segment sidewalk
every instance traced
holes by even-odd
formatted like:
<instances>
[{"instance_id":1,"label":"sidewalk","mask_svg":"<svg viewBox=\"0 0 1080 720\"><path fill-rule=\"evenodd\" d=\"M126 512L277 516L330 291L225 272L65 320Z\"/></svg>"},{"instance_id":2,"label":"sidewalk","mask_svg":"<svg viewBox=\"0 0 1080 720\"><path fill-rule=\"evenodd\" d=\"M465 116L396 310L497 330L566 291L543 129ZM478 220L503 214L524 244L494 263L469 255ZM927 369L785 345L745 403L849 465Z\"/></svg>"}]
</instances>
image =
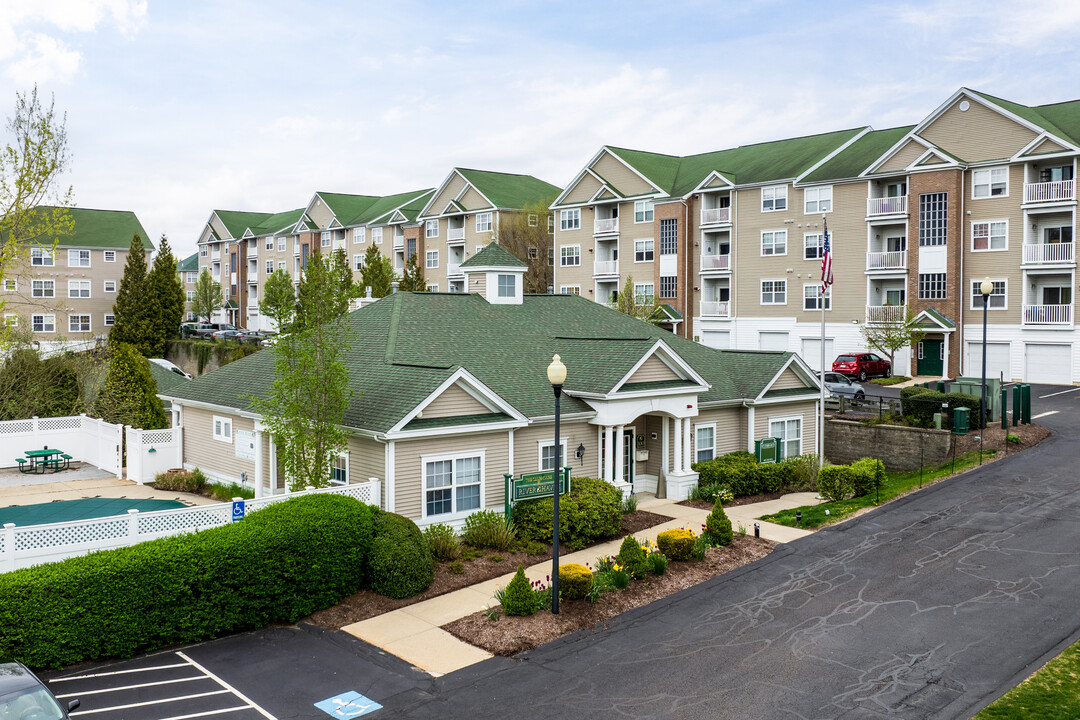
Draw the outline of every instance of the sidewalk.
<instances>
[{"instance_id":1,"label":"sidewalk","mask_svg":"<svg viewBox=\"0 0 1080 720\"><path fill-rule=\"evenodd\" d=\"M442 625L495 605L494 594L497 587L505 587L513 577L513 572L496 578L344 627L343 631L382 649L437 677L492 657L487 652L463 642L441 629ZM816 493L792 493L775 500L749 505L724 507L735 531L743 524L749 534L753 534L755 522L759 522L761 537L781 544L809 535L808 531L756 520L756 517L785 509L818 503ZM699 531L710 511L680 505L670 500L650 498L639 501L638 508L673 518L634 536L641 540L655 540L658 533L670 529L684 527ZM597 557L617 554L623 538L619 538L584 550L560 556L560 563L593 563ZM551 561L546 561L524 569L530 580L543 580L551 574Z\"/></svg>"}]
</instances>

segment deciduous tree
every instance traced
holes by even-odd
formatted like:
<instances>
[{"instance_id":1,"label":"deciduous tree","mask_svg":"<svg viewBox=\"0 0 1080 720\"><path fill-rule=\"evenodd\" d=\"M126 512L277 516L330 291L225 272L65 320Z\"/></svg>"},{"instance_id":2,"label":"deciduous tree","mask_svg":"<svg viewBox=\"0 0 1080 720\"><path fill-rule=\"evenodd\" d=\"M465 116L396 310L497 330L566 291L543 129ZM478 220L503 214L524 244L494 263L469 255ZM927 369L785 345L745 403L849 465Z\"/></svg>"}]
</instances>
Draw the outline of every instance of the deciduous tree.
<instances>
[{"instance_id":1,"label":"deciduous tree","mask_svg":"<svg viewBox=\"0 0 1080 720\"><path fill-rule=\"evenodd\" d=\"M909 307L905 307L904 313L889 313L884 322L866 323L859 328L868 346L888 356L895 375L895 367L894 358L895 352L903 348L913 346L923 340L926 334L915 322L915 315Z\"/></svg>"},{"instance_id":2,"label":"deciduous tree","mask_svg":"<svg viewBox=\"0 0 1080 720\"><path fill-rule=\"evenodd\" d=\"M553 225L549 224L550 211L549 206L555 199L551 197L528 205L519 213L501 213L498 231L498 243L516 257L527 263L528 267L524 277L524 293L547 294L553 286L554 238L552 231Z\"/></svg>"},{"instance_id":3,"label":"deciduous tree","mask_svg":"<svg viewBox=\"0 0 1080 720\"><path fill-rule=\"evenodd\" d=\"M638 297L635 290L635 285L632 276L627 276L622 290L616 295L615 308L623 313L644 321L651 322L657 307L655 296Z\"/></svg>"},{"instance_id":4,"label":"deciduous tree","mask_svg":"<svg viewBox=\"0 0 1080 720\"><path fill-rule=\"evenodd\" d=\"M192 301L192 311L197 317L209 322L213 314L222 307L222 287L217 281L213 280L208 270L204 268L200 275L196 284L194 299Z\"/></svg>"},{"instance_id":5,"label":"deciduous tree","mask_svg":"<svg viewBox=\"0 0 1080 720\"><path fill-rule=\"evenodd\" d=\"M286 332L286 328L290 326L297 311L295 290L291 277L285 269L278 269L267 278L263 288L263 293L259 305L260 312L263 316L271 318L275 322L278 332Z\"/></svg>"}]
</instances>

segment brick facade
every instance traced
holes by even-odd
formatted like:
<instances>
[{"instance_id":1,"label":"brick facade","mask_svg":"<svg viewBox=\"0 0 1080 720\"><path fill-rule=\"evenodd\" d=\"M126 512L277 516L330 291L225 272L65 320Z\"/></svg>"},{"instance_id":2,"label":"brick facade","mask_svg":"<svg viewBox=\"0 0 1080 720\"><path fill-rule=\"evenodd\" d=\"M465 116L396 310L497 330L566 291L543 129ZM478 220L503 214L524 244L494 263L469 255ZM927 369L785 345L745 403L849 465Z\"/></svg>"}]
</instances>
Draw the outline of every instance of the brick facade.
<instances>
[{"instance_id":1,"label":"brick facade","mask_svg":"<svg viewBox=\"0 0 1080 720\"><path fill-rule=\"evenodd\" d=\"M693 308L691 299L694 287L692 273L692 264L688 262L691 244L688 240L688 217L687 206L680 202L654 205L654 230L653 234L656 260L653 264L653 278L657 303L671 305L683 315L684 321L674 327L675 334L684 337L692 337L692 320ZM677 223L677 253L676 258L677 296L673 298L664 298L660 297L661 256L660 235L661 221L666 219L675 219Z\"/></svg>"}]
</instances>

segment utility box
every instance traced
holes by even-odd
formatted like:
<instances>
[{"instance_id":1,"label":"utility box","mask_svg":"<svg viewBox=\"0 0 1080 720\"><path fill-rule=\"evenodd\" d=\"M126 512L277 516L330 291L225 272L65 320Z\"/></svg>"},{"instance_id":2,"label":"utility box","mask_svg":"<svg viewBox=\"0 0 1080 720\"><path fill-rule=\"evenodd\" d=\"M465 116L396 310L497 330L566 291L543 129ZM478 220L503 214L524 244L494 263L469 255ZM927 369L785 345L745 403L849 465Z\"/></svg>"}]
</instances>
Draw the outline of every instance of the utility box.
<instances>
[{"instance_id":1,"label":"utility box","mask_svg":"<svg viewBox=\"0 0 1080 720\"><path fill-rule=\"evenodd\" d=\"M958 407L953 409L953 433L957 435L966 435L970 427L970 408L964 407Z\"/></svg>"},{"instance_id":2,"label":"utility box","mask_svg":"<svg viewBox=\"0 0 1080 720\"><path fill-rule=\"evenodd\" d=\"M934 428L940 430L942 427L942 413L934 413L933 416Z\"/></svg>"},{"instance_id":3,"label":"utility box","mask_svg":"<svg viewBox=\"0 0 1080 720\"><path fill-rule=\"evenodd\" d=\"M1001 379L987 377L986 382L986 400L988 412L987 423L997 421L1000 417L1002 412L1000 403L1001 387ZM950 386L950 392L957 392L970 394L976 397L981 397L981 391L982 377L958 377Z\"/></svg>"}]
</instances>

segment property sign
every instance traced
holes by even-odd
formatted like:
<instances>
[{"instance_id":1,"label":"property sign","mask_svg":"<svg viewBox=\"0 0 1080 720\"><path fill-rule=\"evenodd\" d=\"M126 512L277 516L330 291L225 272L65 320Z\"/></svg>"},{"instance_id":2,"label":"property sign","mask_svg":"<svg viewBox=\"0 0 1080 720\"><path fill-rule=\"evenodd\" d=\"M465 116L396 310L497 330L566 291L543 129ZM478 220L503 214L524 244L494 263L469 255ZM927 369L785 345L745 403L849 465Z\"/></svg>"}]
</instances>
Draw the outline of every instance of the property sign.
<instances>
[{"instance_id":1,"label":"property sign","mask_svg":"<svg viewBox=\"0 0 1080 720\"><path fill-rule=\"evenodd\" d=\"M505 514L509 517L513 504L522 500L529 500L554 496L554 486L553 471L543 471L534 473L527 473L515 478L511 475L504 475L505 485ZM570 474L571 468L568 466L563 468L563 472L560 478L559 495L566 494L570 489Z\"/></svg>"},{"instance_id":2,"label":"property sign","mask_svg":"<svg viewBox=\"0 0 1080 720\"><path fill-rule=\"evenodd\" d=\"M251 431L236 430L234 438L235 457L253 461L255 460L255 434Z\"/></svg>"},{"instance_id":3,"label":"property sign","mask_svg":"<svg viewBox=\"0 0 1080 720\"><path fill-rule=\"evenodd\" d=\"M779 461L778 442L777 438L763 438L757 442L757 458L760 463L775 463Z\"/></svg>"}]
</instances>

